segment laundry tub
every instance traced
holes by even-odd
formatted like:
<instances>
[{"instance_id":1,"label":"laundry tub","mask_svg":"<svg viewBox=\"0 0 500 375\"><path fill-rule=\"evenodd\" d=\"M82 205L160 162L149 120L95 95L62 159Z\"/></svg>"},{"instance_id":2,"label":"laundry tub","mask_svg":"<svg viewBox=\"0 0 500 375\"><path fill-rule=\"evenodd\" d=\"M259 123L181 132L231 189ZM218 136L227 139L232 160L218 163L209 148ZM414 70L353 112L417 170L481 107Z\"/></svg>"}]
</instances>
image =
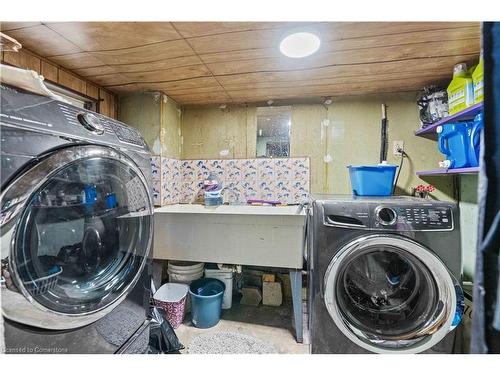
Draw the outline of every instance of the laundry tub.
<instances>
[{"instance_id":1,"label":"laundry tub","mask_svg":"<svg viewBox=\"0 0 500 375\"><path fill-rule=\"evenodd\" d=\"M225 290L225 284L220 280L212 278L204 278L191 283L189 290L191 305L191 318L193 325L199 328L209 328L215 326L220 321L222 306L223 295Z\"/></svg>"},{"instance_id":2,"label":"laundry tub","mask_svg":"<svg viewBox=\"0 0 500 375\"><path fill-rule=\"evenodd\" d=\"M153 302L155 306L162 309L165 313L166 317L170 324L174 329L178 328L182 322L184 318L186 301L189 287L185 284L173 283L166 283L157 290L153 296Z\"/></svg>"},{"instance_id":3,"label":"laundry tub","mask_svg":"<svg viewBox=\"0 0 500 375\"><path fill-rule=\"evenodd\" d=\"M394 184L394 180L396 172L397 166L385 164L376 165L348 166L351 185L353 195L360 196L388 196L392 195Z\"/></svg>"},{"instance_id":4,"label":"laundry tub","mask_svg":"<svg viewBox=\"0 0 500 375\"><path fill-rule=\"evenodd\" d=\"M225 289L223 297L222 305L222 309L230 309L232 305L233 278L233 269L227 268L205 268L205 278L212 278L217 279L225 283Z\"/></svg>"}]
</instances>

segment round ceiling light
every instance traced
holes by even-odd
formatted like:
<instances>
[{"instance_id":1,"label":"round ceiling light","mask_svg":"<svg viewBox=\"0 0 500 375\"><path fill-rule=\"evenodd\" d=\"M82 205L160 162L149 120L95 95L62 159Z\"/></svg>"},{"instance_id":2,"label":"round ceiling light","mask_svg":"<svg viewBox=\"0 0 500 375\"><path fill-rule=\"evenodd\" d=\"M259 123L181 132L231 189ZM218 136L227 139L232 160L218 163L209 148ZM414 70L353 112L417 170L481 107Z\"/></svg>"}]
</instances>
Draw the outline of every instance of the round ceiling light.
<instances>
[{"instance_id":1,"label":"round ceiling light","mask_svg":"<svg viewBox=\"0 0 500 375\"><path fill-rule=\"evenodd\" d=\"M310 32L297 32L287 36L281 41L280 46L280 50L285 56L293 58L301 58L309 56L316 52L319 48L321 43L319 38L317 35Z\"/></svg>"}]
</instances>

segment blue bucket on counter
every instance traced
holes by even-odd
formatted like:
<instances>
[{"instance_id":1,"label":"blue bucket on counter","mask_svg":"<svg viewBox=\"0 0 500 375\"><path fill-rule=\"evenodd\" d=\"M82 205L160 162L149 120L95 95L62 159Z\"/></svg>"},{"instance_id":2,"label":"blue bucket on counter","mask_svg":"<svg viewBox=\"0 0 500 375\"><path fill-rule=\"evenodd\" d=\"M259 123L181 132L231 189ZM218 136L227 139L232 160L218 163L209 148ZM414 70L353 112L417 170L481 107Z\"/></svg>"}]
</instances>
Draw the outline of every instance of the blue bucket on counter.
<instances>
[{"instance_id":1,"label":"blue bucket on counter","mask_svg":"<svg viewBox=\"0 0 500 375\"><path fill-rule=\"evenodd\" d=\"M193 325L199 328L209 328L215 326L220 321L223 297L225 289L225 284L220 280L212 278L204 278L193 281L190 286L189 291L191 302L191 318Z\"/></svg>"},{"instance_id":2,"label":"blue bucket on counter","mask_svg":"<svg viewBox=\"0 0 500 375\"><path fill-rule=\"evenodd\" d=\"M362 196L388 196L392 195L397 166L384 164L373 166L348 166L353 195Z\"/></svg>"}]
</instances>

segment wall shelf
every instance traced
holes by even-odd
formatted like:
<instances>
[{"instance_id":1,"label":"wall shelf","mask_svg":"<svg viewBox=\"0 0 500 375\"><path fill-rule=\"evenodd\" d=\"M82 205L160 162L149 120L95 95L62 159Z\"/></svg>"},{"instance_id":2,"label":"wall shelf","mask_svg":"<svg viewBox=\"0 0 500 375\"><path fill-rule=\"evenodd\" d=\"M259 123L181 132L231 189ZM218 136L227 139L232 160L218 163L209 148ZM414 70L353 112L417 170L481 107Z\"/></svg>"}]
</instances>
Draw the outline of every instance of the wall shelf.
<instances>
[{"instance_id":1,"label":"wall shelf","mask_svg":"<svg viewBox=\"0 0 500 375\"><path fill-rule=\"evenodd\" d=\"M418 171L415 173L419 176L440 176L445 175L466 174L471 174L478 173L480 169L479 167L466 167L468 168L464 168L448 169L449 170L444 169L428 170Z\"/></svg>"},{"instance_id":2,"label":"wall shelf","mask_svg":"<svg viewBox=\"0 0 500 375\"><path fill-rule=\"evenodd\" d=\"M430 139L437 140L437 136L436 129L438 126L454 122L464 121L473 119L477 114L483 110L483 103L481 102L452 115L445 118L423 129L417 130L414 135Z\"/></svg>"}]
</instances>

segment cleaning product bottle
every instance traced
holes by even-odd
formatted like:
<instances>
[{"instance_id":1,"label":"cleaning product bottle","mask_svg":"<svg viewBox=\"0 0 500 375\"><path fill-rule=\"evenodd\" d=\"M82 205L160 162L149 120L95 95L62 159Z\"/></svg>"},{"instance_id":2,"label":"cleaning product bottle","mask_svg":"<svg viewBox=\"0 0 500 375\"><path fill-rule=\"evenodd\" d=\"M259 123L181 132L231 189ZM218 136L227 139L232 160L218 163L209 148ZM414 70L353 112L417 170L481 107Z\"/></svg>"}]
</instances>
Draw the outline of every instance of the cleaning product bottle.
<instances>
[{"instance_id":1,"label":"cleaning product bottle","mask_svg":"<svg viewBox=\"0 0 500 375\"><path fill-rule=\"evenodd\" d=\"M455 64L453 75L453 78L447 89L448 96L449 114L453 114L463 110L470 106L474 103L474 91L472 78L470 76L467 71L467 67L465 63Z\"/></svg>"},{"instance_id":2,"label":"cleaning product bottle","mask_svg":"<svg viewBox=\"0 0 500 375\"><path fill-rule=\"evenodd\" d=\"M439 151L445 155L446 159L443 161L439 162L439 167L448 169L457 168L463 168L469 166L469 138L467 134L469 126L467 123L453 123L440 126L437 127L436 131L438 134L438 145Z\"/></svg>"},{"instance_id":3,"label":"cleaning product bottle","mask_svg":"<svg viewBox=\"0 0 500 375\"><path fill-rule=\"evenodd\" d=\"M480 143L480 139L481 131L484 127L483 114L481 111L475 118L473 123L469 123L468 130L467 134L469 139L469 159L471 167L475 167L479 166Z\"/></svg>"},{"instance_id":4,"label":"cleaning product bottle","mask_svg":"<svg viewBox=\"0 0 500 375\"><path fill-rule=\"evenodd\" d=\"M218 175L212 172L204 181L204 200L205 206L215 206L223 204L222 189L222 184L218 177Z\"/></svg>"},{"instance_id":5,"label":"cleaning product bottle","mask_svg":"<svg viewBox=\"0 0 500 375\"><path fill-rule=\"evenodd\" d=\"M481 53L478 65L477 65L472 74L473 85L474 89L474 103L476 104L482 102L484 98L484 69L483 54Z\"/></svg>"}]
</instances>

